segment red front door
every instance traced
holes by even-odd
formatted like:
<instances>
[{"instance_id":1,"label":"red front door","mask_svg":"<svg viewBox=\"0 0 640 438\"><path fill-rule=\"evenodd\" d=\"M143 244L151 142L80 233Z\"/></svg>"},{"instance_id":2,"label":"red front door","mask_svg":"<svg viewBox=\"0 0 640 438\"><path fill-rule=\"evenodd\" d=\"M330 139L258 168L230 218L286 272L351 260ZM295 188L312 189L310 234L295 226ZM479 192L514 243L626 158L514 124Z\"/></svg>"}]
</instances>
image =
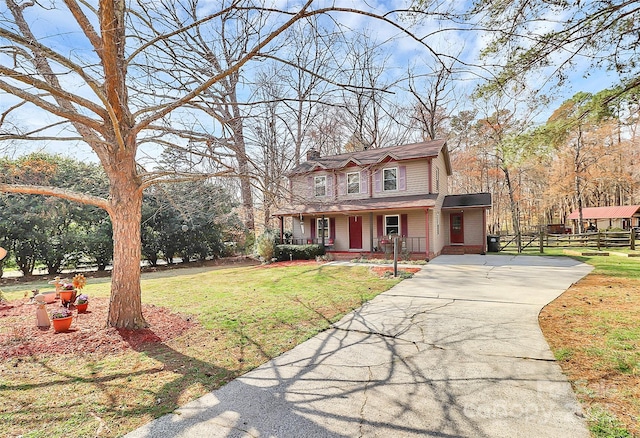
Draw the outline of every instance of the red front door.
<instances>
[{"instance_id":1,"label":"red front door","mask_svg":"<svg viewBox=\"0 0 640 438\"><path fill-rule=\"evenodd\" d=\"M362 216L349 216L349 249L362 249Z\"/></svg>"},{"instance_id":2,"label":"red front door","mask_svg":"<svg viewBox=\"0 0 640 438\"><path fill-rule=\"evenodd\" d=\"M463 244L464 242L463 214L464 213L452 213L450 216L450 238L451 244Z\"/></svg>"}]
</instances>

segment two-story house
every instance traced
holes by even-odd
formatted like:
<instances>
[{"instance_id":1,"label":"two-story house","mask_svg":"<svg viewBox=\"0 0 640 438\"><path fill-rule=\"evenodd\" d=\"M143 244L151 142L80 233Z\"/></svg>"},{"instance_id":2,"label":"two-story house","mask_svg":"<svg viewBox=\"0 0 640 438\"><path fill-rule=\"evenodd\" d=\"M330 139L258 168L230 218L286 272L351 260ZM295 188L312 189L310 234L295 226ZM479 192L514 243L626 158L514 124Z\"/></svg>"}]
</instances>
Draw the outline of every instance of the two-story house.
<instances>
[{"instance_id":1,"label":"two-story house","mask_svg":"<svg viewBox=\"0 0 640 438\"><path fill-rule=\"evenodd\" d=\"M449 195L447 180L452 172L446 140L431 141L322 157L314 150L308 151L307 160L288 173L291 195L290 205L273 214L281 219L282 236L284 234L283 217L291 217L293 225L293 242L298 243L317 243L325 245L328 252L353 254L380 252L391 253L394 237L398 236L399 250L413 258L430 259L440 254L484 253L486 249L486 210L492 206L490 193Z\"/></svg>"}]
</instances>

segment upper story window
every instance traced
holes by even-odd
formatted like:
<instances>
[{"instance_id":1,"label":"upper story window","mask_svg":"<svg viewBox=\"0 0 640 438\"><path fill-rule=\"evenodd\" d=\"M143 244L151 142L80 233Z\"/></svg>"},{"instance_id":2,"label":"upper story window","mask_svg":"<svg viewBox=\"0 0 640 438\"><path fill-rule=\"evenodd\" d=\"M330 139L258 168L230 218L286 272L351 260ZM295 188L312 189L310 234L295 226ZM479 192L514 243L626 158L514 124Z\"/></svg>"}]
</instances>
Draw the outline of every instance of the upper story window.
<instances>
[{"instance_id":1,"label":"upper story window","mask_svg":"<svg viewBox=\"0 0 640 438\"><path fill-rule=\"evenodd\" d=\"M389 168L383 170L383 191L394 191L398 189L398 168Z\"/></svg>"},{"instance_id":2,"label":"upper story window","mask_svg":"<svg viewBox=\"0 0 640 438\"><path fill-rule=\"evenodd\" d=\"M356 194L360 193L360 174L359 172L356 172L352 173L347 173L347 193L350 194Z\"/></svg>"},{"instance_id":3,"label":"upper story window","mask_svg":"<svg viewBox=\"0 0 640 438\"><path fill-rule=\"evenodd\" d=\"M315 196L317 197L321 197L326 196L327 192L327 183L326 176L316 176L314 179L314 188Z\"/></svg>"}]
</instances>

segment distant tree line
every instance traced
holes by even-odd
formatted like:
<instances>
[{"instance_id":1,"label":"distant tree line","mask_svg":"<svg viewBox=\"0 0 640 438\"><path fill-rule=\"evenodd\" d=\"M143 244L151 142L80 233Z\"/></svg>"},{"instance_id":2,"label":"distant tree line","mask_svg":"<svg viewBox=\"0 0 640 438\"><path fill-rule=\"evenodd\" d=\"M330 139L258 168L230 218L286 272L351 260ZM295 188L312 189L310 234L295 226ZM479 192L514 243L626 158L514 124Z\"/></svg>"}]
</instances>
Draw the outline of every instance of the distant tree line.
<instances>
[{"instance_id":1,"label":"distant tree line","mask_svg":"<svg viewBox=\"0 0 640 438\"><path fill-rule=\"evenodd\" d=\"M10 255L0 263L0 277L5 263L15 264L24 275L31 275L37 266L43 266L49 274L88 265L94 266L99 270L105 270L112 260L113 250L112 227L108 214L103 209L58 198L39 195L0 193L0 245L9 251ZM143 199L142 250L141 259L155 266L161 259L172 264L176 257L186 261L221 257L236 249L235 243L242 240L243 226L234 212L235 203L225 188L208 181L198 181L177 185L159 185L147 190ZM108 181L101 167L96 164L80 162L69 158L45 154L34 154L13 160L0 159L0 174L5 182L26 183L70 188L87 193L108 193Z\"/></svg>"}]
</instances>

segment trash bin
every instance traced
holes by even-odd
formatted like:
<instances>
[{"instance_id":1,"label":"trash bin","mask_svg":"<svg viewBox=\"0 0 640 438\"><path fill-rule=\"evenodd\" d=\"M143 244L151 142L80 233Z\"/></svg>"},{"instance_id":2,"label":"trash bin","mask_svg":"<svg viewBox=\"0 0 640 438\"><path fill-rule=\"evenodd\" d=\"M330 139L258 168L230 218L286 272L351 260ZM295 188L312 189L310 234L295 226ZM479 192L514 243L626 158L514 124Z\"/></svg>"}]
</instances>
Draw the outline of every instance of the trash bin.
<instances>
[{"instance_id":1,"label":"trash bin","mask_svg":"<svg viewBox=\"0 0 640 438\"><path fill-rule=\"evenodd\" d=\"M490 252L499 252L500 250L500 236L498 235L488 235L487 238L487 251Z\"/></svg>"}]
</instances>

